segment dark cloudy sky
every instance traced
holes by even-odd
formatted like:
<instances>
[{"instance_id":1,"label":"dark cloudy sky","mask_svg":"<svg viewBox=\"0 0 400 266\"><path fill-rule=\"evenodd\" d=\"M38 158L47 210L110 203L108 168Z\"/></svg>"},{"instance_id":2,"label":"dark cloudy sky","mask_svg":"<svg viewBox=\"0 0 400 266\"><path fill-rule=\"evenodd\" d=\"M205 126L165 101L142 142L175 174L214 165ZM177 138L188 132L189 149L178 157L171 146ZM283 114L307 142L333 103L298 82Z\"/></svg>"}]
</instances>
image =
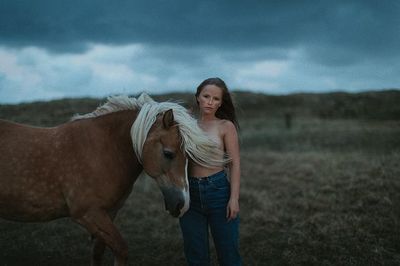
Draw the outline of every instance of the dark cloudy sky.
<instances>
[{"instance_id":1,"label":"dark cloudy sky","mask_svg":"<svg viewBox=\"0 0 400 266\"><path fill-rule=\"evenodd\" d=\"M193 91L202 80L211 76L218 76L224 79L230 88L277 94L284 94L293 92L360 91L373 89L400 88L400 0L346 0L340 1L270 0L180 1L155 0L132 1L78 0L0 0L0 103L4 103L84 96L101 97L114 94L133 94L143 91L154 93L170 91Z\"/></svg>"}]
</instances>

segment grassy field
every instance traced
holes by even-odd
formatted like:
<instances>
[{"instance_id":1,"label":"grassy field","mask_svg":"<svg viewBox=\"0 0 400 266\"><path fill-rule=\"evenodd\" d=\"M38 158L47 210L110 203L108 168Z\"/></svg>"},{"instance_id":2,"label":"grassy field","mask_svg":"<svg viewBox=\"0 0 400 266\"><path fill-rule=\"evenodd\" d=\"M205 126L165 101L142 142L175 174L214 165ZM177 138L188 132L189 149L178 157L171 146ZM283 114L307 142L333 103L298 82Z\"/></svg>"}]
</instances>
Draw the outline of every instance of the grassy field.
<instances>
[{"instance_id":1,"label":"grassy field","mask_svg":"<svg viewBox=\"0 0 400 266\"><path fill-rule=\"evenodd\" d=\"M241 251L245 265L400 265L400 120L400 91L390 91L382 93L269 96L238 92L236 96L241 124L242 169L241 206ZM132 193L116 219L116 224L129 244L129 265L185 265L182 243L178 222L165 212L161 193L150 178L142 176L137 182ZM19 223L0 220L0 265L89 265L91 243L88 232L66 218L46 223ZM90 112L103 101L96 99L67 99L59 101L0 106L0 118L42 126L51 126L67 121L72 114ZM160 99L182 99L190 106L192 98L188 95L173 94L156 97ZM112 265L112 254L107 250L105 265ZM284 118L288 113L291 118L289 129Z\"/></svg>"}]
</instances>

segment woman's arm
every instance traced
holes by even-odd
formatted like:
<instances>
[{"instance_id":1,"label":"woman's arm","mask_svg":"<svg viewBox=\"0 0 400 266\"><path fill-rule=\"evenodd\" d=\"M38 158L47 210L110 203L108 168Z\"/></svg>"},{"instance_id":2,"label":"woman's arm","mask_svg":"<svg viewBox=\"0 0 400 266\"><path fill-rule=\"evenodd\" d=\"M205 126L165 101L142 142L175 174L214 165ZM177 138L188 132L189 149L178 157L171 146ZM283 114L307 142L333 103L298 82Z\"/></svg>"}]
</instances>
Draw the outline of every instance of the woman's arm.
<instances>
[{"instance_id":1,"label":"woman's arm","mask_svg":"<svg viewBox=\"0 0 400 266\"><path fill-rule=\"evenodd\" d=\"M230 175L230 184L231 188L230 199L228 203L227 210L227 216L228 220L235 219L240 210L239 205L240 183L240 151L237 131L235 125L230 121L226 121L224 124L224 141L225 149L232 161L228 164Z\"/></svg>"}]
</instances>

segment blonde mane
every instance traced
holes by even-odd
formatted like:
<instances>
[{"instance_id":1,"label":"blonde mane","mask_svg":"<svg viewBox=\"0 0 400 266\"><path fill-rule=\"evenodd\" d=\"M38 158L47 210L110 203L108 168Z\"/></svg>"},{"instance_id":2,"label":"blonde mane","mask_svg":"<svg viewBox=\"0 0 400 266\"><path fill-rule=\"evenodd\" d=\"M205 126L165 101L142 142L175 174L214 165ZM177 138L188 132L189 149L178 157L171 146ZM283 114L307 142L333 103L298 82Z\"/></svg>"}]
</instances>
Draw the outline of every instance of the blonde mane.
<instances>
[{"instance_id":1,"label":"blonde mane","mask_svg":"<svg viewBox=\"0 0 400 266\"><path fill-rule=\"evenodd\" d=\"M113 96L108 98L105 104L97 108L94 112L83 115L75 115L71 120L78 120L100 116L114 112L133 109L139 110L139 113L131 128L131 136L134 150L140 162L142 162L142 153L143 147L150 129L156 120L158 114L160 114L171 109L173 110L174 119L178 126L182 142L182 150L196 163L206 167L211 167L220 166L228 161L223 157L223 152L218 149L216 143L207 137L197 124L197 122L188 112L183 106L173 102L157 102L145 93L141 93L140 97L136 98L125 96Z\"/></svg>"}]
</instances>

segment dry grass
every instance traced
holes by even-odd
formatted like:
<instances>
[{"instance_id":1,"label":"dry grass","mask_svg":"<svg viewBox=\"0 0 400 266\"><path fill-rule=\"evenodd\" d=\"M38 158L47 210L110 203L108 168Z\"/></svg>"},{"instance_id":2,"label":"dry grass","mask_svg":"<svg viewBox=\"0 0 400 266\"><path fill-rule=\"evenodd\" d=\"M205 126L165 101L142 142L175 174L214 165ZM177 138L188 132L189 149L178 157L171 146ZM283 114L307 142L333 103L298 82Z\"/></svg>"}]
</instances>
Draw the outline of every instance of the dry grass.
<instances>
[{"instance_id":1,"label":"dry grass","mask_svg":"<svg viewBox=\"0 0 400 266\"><path fill-rule=\"evenodd\" d=\"M242 205L242 248L248 265L394 265L400 262L399 249L400 229L398 224L400 212L399 206L400 172L400 154L374 156L351 152L347 153L323 153L319 152L297 153L269 153L262 150L243 155L244 176L241 201ZM261 157L265 163L260 164Z\"/></svg>"}]
</instances>

